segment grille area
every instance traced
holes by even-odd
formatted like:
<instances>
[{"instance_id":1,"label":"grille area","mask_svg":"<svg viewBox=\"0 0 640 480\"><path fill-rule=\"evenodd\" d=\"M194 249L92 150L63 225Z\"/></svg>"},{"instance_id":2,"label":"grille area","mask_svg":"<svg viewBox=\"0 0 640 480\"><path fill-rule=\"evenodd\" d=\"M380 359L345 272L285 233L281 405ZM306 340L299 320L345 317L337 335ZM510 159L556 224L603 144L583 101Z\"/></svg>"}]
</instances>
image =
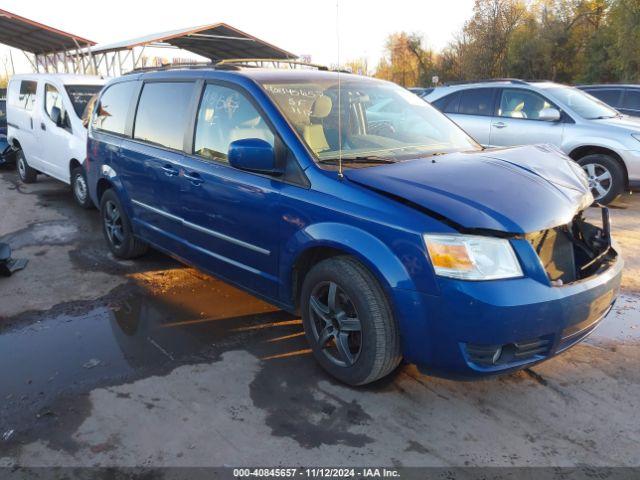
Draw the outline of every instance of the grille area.
<instances>
[{"instance_id":1,"label":"grille area","mask_svg":"<svg viewBox=\"0 0 640 480\"><path fill-rule=\"evenodd\" d=\"M526 237L538 255L547 275L553 284L557 286L574 282L597 274L607 268L616 255L611 246L608 209L602 206L602 228L587 222L581 212L568 224L542 231L529 234Z\"/></svg>"},{"instance_id":2,"label":"grille area","mask_svg":"<svg viewBox=\"0 0 640 480\"><path fill-rule=\"evenodd\" d=\"M551 346L551 338L540 337L535 339L501 345L466 344L464 347L469 361L481 366L487 367L505 365L512 363L517 363L530 360L535 360L548 354Z\"/></svg>"}]
</instances>

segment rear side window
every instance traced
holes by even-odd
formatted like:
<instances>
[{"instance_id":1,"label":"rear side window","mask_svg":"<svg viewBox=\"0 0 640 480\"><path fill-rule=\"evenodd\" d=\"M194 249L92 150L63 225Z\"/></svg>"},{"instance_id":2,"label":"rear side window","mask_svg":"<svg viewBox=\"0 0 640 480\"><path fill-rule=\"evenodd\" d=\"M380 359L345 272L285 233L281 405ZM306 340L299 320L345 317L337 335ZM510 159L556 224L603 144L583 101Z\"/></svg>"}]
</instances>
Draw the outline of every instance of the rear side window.
<instances>
[{"instance_id":1,"label":"rear side window","mask_svg":"<svg viewBox=\"0 0 640 480\"><path fill-rule=\"evenodd\" d=\"M626 90L625 95L624 104L624 108L636 110L640 111L640 90Z\"/></svg>"},{"instance_id":2,"label":"rear side window","mask_svg":"<svg viewBox=\"0 0 640 480\"><path fill-rule=\"evenodd\" d=\"M143 88L138 106L134 130L134 138L160 146L176 150L182 150L185 129L189 119L189 106L193 94L194 84L190 82L175 83L164 82L160 83L146 83Z\"/></svg>"},{"instance_id":3,"label":"rear side window","mask_svg":"<svg viewBox=\"0 0 640 480\"><path fill-rule=\"evenodd\" d=\"M249 100L237 90L217 85L207 85L199 109L196 128L194 153L205 158L226 161L230 143L236 140L254 138L265 140L273 146L274 142L274 135L260 114Z\"/></svg>"},{"instance_id":4,"label":"rear side window","mask_svg":"<svg viewBox=\"0 0 640 480\"><path fill-rule=\"evenodd\" d=\"M92 127L96 129L115 134L124 135L125 133L127 119L134 93L138 86L137 82L130 81L115 84L111 86L105 91L100 100L98 109L92 119Z\"/></svg>"},{"instance_id":5,"label":"rear side window","mask_svg":"<svg viewBox=\"0 0 640 480\"><path fill-rule=\"evenodd\" d=\"M495 89L487 88L483 88L479 89L471 89L462 91L458 109L458 113L463 114L471 115L492 116L494 113L494 97Z\"/></svg>"},{"instance_id":6,"label":"rear side window","mask_svg":"<svg viewBox=\"0 0 640 480\"><path fill-rule=\"evenodd\" d=\"M622 89L595 89L593 90L586 90L589 94L597 98L607 104L614 107L619 107L621 97Z\"/></svg>"},{"instance_id":7,"label":"rear side window","mask_svg":"<svg viewBox=\"0 0 640 480\"><path fill-rule=\"evenodd\" d=\"M448 95L437 100L432 103L433 106L439 110L444 113L457 113L459 104L460 96L461 96L460 92L456 92Z\"/></svg>"},{"instance_id":8,"label":"rear side window","mask_svg":"<svg viewBox=\"0 0 640 480\"><path fill-rule=\"evenodd\" d=\"M18 82L12 83L9 89L9 105L28 110L33 110L36 98L37 82L35 81L28 81L24 80Z\"/></svg>"}]
</instances>

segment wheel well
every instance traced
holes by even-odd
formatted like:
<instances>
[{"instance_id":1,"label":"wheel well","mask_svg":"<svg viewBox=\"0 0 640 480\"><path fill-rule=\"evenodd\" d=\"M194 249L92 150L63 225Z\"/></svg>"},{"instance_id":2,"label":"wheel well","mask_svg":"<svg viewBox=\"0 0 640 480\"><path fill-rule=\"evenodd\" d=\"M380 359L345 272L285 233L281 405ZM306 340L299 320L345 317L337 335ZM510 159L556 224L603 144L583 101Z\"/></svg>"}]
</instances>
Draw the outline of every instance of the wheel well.
<instances>
[{"instance_id":1,"label":"wheel well","mask_svg":"<svg viewBox=\"0 0 640 480\"><path fill-rule=\"evenodd\" d=\"M625 187L629 188L628 187L628 174L626 166L624 162L620 156L614 151L604 147L592 146L582 146L575 149L569 153L569 157L576 161L588 155L595 154L602 154L610 156L616 160L619 163L623 170L624 174Z\"/></svg>"},{"instance_id":2,"label":"wheel well","mask_svg":"<svg viewBox=\"0 0 640 480\"><path fill-rule=\"evenodd\" d=\"M18 140L14 138L13 140L12 138L12 147L17 150L21 150L22 148Z\"/></svg>"},{"instance_id":3,"label":"wheel well","mask_svg":"<svg viewBox=\"0 0 640 480\"><path fill-rule=\"evenodd\" d=\"M292 300L297 309L299 306L299 294L306 274L318 263L329 258L342 255L349 255L348 252L336 248L326 247L314 247L303 252L296 261L293 268L292 281Z\"/></svg>"},{"instance_id":4,"label":"wheel well","mask_svg":"<svg viewBox=\"0 0 640 480\"><path fill-rule=\"evenodd\" d=\"M96 191L97 195L98 205L101 200L101 198L106 191L111 188L112 188L112 184L107 179L101 178L98 182Z\"/></svg>"},{"instance_id":5,"label":"wheel well","mask_svg":"<svg viewBox=\"0 0 640 480\"><path fill-rule=\"evenodd\" d=\"M81 163L79 161L74 158L73 160L72 158L69 164L69 172L71 176L71 174L75 168L80 167L81 167Z\"/></svg>"}]
</instances>

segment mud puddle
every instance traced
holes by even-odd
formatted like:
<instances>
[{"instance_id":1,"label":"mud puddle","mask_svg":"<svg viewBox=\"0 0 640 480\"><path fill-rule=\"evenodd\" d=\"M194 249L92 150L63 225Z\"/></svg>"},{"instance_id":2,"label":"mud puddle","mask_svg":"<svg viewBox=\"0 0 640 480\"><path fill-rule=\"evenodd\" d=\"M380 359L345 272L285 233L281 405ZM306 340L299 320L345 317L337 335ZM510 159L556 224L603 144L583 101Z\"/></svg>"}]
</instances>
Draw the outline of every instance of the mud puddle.
<instances>
[{"instance_id":1,"label":"mud puddle","mask_svg":"<svg viewBox=\"0 0 640 480\"><path fill-rule=\"evenodd\" d=\"M37 320L30 322L21 319L0 331L0 433L13 430L12 438L6 443L23 442L41 435L35 433L43 429L58 430L71 418L80 421L90 406L83 401L83 394L101 386L118 385L153 375L163 375L183 364L216 361L223 352L233 349L245 349L262 358L282 355L305 348L301 325L298 318L213 279L198 279L154 293L135 283L125 286L130 291L110 304L109 299L80 311L76 308L65 314L65 308L52 309L52 315L40 313Z\"/></svg>"}]
</instances>

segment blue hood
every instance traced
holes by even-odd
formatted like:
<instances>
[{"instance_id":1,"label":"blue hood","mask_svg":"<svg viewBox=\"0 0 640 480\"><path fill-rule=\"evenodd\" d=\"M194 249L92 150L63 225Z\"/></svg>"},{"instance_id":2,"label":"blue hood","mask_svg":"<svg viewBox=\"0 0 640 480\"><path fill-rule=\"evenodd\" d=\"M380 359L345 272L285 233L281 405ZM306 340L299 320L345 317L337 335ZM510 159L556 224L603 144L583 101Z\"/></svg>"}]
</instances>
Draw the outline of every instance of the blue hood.
<instances>
[{"instance_id":1,"label":"blue hood","mask_svg":"<svg viewBox=\"0 0 640 480\"><path fill-rule=\"evenodd\" d=\"M455 153L376 167L346 170L345 175L349 180L396 198L405 200L438 216L443 217L461 229L483 229L516 234L535 232L570 222L577 212L594 202L585 179L568 158L553 147L541 146L525 146L516 148L487 150L479 152Z\"/></svg>"}]
</instances>

